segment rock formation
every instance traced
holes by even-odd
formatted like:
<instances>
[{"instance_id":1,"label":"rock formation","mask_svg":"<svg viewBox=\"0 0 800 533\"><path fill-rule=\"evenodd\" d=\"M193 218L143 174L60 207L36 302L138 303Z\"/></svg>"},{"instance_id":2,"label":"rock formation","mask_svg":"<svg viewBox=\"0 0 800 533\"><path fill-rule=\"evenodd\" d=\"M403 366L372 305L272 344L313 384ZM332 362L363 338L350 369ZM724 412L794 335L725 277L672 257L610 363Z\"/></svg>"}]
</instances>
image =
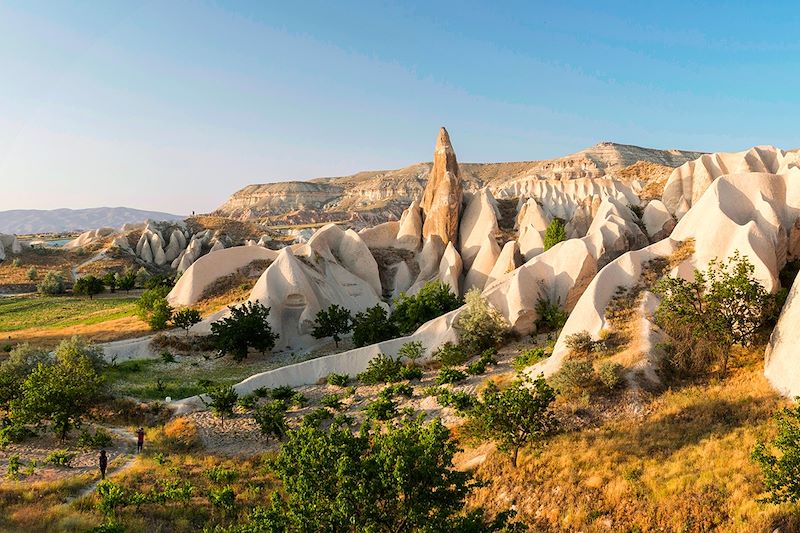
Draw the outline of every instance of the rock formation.
<instances>
[{"instance_id":1,"label":"rock formation","mask_svg":"<svg viewBox=\"0 0 800 533\"><path fill-rule=\"evenodd\" d=\"M422 197L421 206L424 218L422 233L423 240L432 237L438 237L443 245L456 241L463 194L463 187L459 173L458 163L448 134L445 128L441 128L438 137L434 154L433 166L430 172L427 184Z\"/></svg>"}]
</instances>

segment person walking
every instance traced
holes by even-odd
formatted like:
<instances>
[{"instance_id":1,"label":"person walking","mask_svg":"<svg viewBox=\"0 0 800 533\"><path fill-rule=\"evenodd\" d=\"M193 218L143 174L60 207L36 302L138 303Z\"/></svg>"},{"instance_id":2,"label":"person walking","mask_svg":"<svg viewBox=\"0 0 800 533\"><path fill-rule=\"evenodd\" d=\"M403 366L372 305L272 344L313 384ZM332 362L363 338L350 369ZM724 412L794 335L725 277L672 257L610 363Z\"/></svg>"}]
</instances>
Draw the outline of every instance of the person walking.
<instances>
[{"instance_id":1,"label":"person walking","mask_svg":"<svg viewBox=\"0 0 800 533\"><path fill-rule=\"evenodd\" d=\"M106 450L102 449L100 453L99 458L99 467L101 474L101 480L105 480L106 471L107 467L107 459Z\"/></svg>"},{"instance_id":2,"label":"person walking","mask_svg":"<svg viewBox=\"0 0 800 533\"><path fill-rule=\"evenodd\" d=\"M141 426L137 431L136 433L137 437L137 453L141 453L143 448L143 444L145 432Z\"/></svg>"}]
</instances>

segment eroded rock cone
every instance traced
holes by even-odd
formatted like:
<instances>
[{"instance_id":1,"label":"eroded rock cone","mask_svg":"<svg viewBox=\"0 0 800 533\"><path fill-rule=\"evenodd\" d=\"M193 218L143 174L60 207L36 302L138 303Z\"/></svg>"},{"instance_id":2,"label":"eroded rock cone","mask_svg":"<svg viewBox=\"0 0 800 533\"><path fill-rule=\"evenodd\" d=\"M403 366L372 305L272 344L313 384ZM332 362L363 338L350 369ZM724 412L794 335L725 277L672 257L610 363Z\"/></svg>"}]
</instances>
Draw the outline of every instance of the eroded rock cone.
<instances>
[{"instance_id":1,"label":"eroded rock cone","mask_svg":"<svg viewBox=\"0 0 800 533\"><path fill-rule=\"evenodd\" d=\"M456 242L458 227L463 195L463 187L459 172L456 156L445 128L441 128L439 134L434 155L433 166L430 172L427 184L423 194L421 206L424 214L424 221L422 235L423 241L430 236L438 236L444 245L450 242Z\"/></svg>"}]
</instances>

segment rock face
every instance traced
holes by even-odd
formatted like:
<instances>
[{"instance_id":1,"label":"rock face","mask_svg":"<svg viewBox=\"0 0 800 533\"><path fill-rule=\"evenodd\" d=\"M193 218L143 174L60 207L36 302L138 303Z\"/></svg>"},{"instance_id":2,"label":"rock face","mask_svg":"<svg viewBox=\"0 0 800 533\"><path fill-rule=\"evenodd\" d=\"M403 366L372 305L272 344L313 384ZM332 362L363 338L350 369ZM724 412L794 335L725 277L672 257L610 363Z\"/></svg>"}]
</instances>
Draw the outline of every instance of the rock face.
<instances>
[{"instance_id":1,"label":"rock face","mask_svg":"<svg viewBox=\"0 0 800 533\"><path fill-rule=\"evenodd\" d=\"M423 240L432 237L438 237L444 245L456 241L463 196L463 189L455 153L448 134L445 128L441 128L437 140L434 156L433 166L429 175L428 182L422 197L421 206L424 217L422 233Z\"/></svg>"}]
</instances>

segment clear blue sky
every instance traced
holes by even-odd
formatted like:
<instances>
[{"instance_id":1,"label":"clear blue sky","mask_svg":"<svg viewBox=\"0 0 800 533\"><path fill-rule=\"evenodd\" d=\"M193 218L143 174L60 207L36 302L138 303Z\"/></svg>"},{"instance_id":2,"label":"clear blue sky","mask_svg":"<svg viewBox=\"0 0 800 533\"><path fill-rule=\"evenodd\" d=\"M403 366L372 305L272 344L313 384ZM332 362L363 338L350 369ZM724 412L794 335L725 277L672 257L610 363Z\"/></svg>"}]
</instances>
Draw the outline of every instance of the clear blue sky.
<instances>
[{"instance_id":1,"label":"clear blue sky","mask_svg":"<svg viewBox=\"0 0 800 533\"><path fill-rule=\"evenodd\" d=\"M564 155L603 140L665 148L740 150L759 143L791 148L799 146L797 119L800 115L800 48L798 11L793 3L601 2L222 2L49 2L0 0L0 209L113 206L120 205L182 213L211 210L245 184L351 173L358 170L394 168L431 158L438 126L447 125L461 161L528 160Z\"/></svg>"}]
</instances>

